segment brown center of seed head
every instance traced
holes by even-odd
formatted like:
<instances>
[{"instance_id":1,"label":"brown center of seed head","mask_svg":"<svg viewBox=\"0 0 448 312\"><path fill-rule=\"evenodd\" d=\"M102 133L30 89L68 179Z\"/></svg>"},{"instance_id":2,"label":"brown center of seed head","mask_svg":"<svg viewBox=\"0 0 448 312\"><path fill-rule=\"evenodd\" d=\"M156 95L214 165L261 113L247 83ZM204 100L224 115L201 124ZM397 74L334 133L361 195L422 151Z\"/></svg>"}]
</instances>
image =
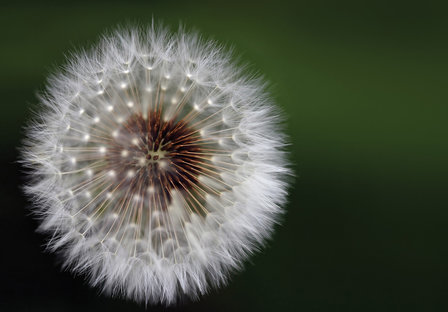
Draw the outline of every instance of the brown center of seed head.
<instances>
[{"instance_id":1,"label":"brown center of seed head","mask_svg":"<svg viewBox=\"0 0 448 312\"><path fill-rule=\"evenodd\" d=\"M171 191L174 189L187 194L196 193L198 181L197 177L201 171L201 164L205 160L201 155L199 132L188 126L184 121L170 120L166 121L162 119L162 113L153 111L148 113L146 118L140 113L132 115L124 122L118 132L112 139L111 148L106 157L109 169L113 171L121 189L125 192L129 192L142 198L148 198L163 210L171 203Z\"/></svg>"}]
</instances>

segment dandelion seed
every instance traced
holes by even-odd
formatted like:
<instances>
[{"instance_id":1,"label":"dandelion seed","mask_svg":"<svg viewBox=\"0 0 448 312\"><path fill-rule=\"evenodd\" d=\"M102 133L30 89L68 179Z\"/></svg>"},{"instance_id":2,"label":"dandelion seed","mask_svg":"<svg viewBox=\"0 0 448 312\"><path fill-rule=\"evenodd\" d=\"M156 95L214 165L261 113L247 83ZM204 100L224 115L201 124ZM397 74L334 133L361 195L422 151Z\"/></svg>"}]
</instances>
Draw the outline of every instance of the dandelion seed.
<instances>
[{"instance_id":1,"label":"dandelion seed","mask_svg":"<svg viewBox=\"0 0 448 312\"><path fill-rule=\"evenodd\" d=\"M32 171L33 178L27 188L27 193L36 201L36 212L41 218L40 229L51 234L49 248L61 253L67 267L77 273L85 273L90 283L113 295L120 295L140 302L172 304L181 296L196 298L211 288L223 285L231 272L240 269L243 261L269 237L286 197L286 177L289 171L285 158L283 135L277 130L278 118L260 80L247 77L232 63L222 48L184 31L171 35L165 30L151 28L147 30L135 29L117 32L86 53L74 57L65 71L52 78L41 104L49 109L38 114L43 117L30 125L22 159ZM98 82L104 91L98 92Z\"/></svg>"}]
</instances>

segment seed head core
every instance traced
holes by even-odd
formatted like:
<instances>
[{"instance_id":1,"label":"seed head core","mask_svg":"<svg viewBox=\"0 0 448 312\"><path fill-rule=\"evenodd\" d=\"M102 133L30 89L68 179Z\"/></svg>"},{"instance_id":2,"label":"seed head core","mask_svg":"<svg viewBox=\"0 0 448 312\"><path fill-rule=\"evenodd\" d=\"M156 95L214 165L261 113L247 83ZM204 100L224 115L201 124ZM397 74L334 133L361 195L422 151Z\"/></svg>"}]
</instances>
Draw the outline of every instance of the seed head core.
<instances>
[{"instance_id":1,"label":"seed head core","mask_svg":"<svg viewBox=\"0 0 448 312\"><path fill-rule=\"evenodd\" d=\"M199 142L200 135L183 120L178 121L174 118L166 121L161 118L162 112L150 111L145 118L141 113L132 114L118 129L118 134L111 138L111 146L107 148L108 154L106 158L110 170L116 171L116 178L120 183L120 188L127 189L138 196L145 190L152 190L148 192L162 197L157 200L162 208L166 208L171 200L171 193L173 189L183 192L188 192L198 184L198 174L202 171L200 163L204 161L201 156L201 150Z\"/></svg>"}]
</instances>

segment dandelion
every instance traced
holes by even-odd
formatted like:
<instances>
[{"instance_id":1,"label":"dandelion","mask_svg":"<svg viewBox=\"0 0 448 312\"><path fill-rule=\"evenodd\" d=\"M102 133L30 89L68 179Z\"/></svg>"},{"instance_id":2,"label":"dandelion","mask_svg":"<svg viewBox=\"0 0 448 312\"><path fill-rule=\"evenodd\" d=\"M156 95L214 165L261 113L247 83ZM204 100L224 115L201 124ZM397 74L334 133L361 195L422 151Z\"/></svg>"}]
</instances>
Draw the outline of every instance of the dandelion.
<instances>
[{"instance_id":1,"label":"dandelion","mask_svg":"<svg viewBox=\"0 0 448 312\"><path fill-rule=\"evenodd\" d=\"M261 80L245 76L232 62L228 53L214 42L202 40L198 35L180 31L171 35L167 30L151 27L145 30L139 29L120 30L104 38L92 49L72 56L64 70L53 76L40 100L45 108L29 127L22 160L30 170L30 181L25 190L34 201L33 210L41 221L40 230L50 234L47 248L60 253L66 268L86 276L90 283L108 294L122 296L139 302L172 304L182 296L196 298L210 289L225 284L230 273L241 268L243 261L268 239L285 202L288 169L284 153L284 137L278 130L278 117Z\"/></svg>"}]
</instances>

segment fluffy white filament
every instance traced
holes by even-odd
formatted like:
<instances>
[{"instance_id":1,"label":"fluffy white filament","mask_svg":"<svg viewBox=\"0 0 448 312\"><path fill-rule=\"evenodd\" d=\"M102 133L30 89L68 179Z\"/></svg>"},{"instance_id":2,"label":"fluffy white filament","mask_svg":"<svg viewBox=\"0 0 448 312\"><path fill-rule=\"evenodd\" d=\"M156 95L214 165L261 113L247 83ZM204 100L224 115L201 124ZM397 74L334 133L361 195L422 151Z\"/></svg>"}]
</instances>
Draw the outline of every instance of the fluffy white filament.
<instances>
[{"instance_id":1,"label":"fluffy white filament","mask_svg":"<svg viewBox=\"0 0 448 312\"><path fill-rule=\"evenodd\" d=\"M229 55L213 42L201 40L197 35L180 31L173 35L160 28L119 30L104 39L90 51L73 56L64 70L50 79L46 92L40 98L45 108L30 126L23 154L24 163L31 169L27 192L33 199L35 212L41 220L41 230L52 234L47 247L61 253L67 267L77 273L84 273L91 284L107 292L147 303L173 303L182 295L194 298L226 282L229 273L241 267L242 261L269 237L285 200L287 167L283 150L284 138L277 128L278 118L260 80L245 76L229 59ZM173 121L171 133L164 133L162 127ZM145 129L153 126L158 130L151 134ZM150 140L162 139L160 146ZM182 134L175 134L179 128L184 129Z\"/></svg>"}]
</instances>

